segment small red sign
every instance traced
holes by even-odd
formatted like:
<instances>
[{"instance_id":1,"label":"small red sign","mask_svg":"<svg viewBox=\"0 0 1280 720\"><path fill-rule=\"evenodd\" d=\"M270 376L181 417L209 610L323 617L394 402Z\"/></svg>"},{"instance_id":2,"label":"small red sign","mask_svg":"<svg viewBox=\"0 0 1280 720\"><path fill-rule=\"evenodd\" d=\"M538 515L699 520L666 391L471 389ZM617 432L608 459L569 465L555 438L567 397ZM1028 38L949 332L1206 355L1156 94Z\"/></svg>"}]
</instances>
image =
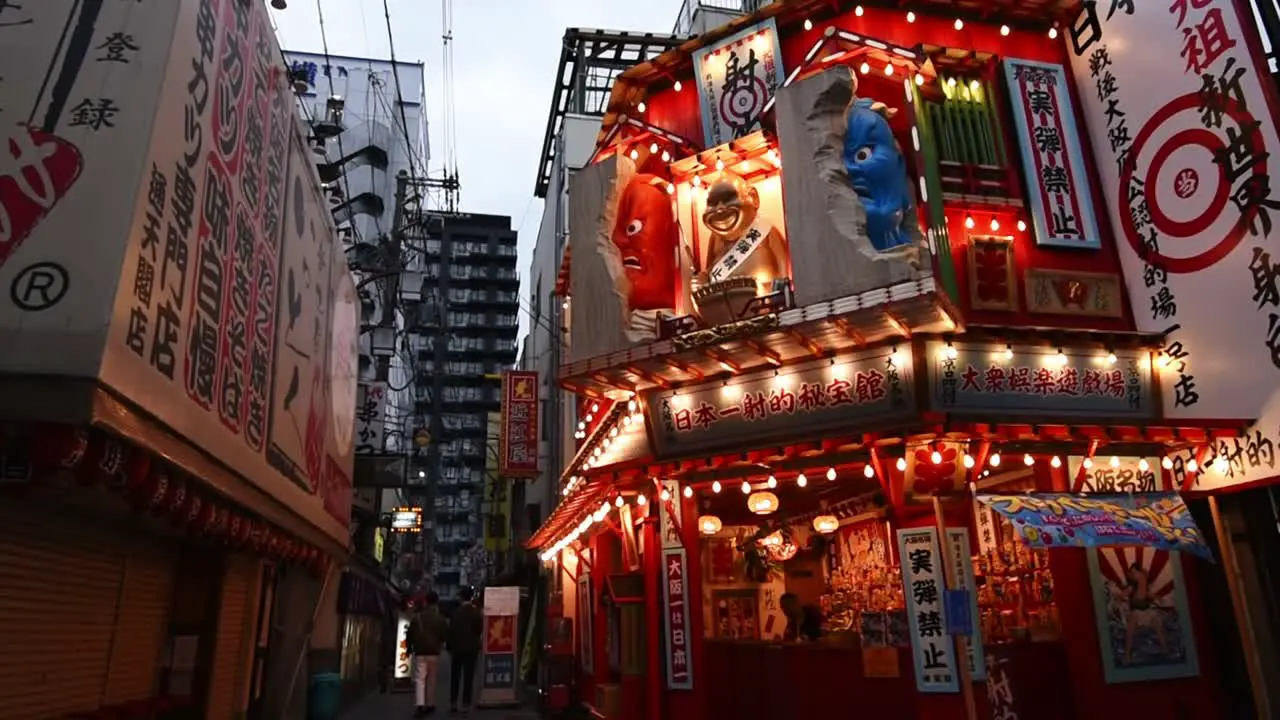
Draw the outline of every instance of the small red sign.
<instances>
[{"instance_id":1,"label":"small red sign","mask_svg":"<svg viewBox=\"0 0 1280 720\"><path fill-rule=\"evenodd\" d=\"M511 653L515 651L514 623L514 616L486 616L485 621L485 652L489 654L496 653Z\"/></svg>"},{"instance_id":2,"label":"small red sign","mask_svg":"<svg viewBox=\"0 0 1280 720\"><path fill-rule=\"evenodd\" d=\"M664 583L667 659L667 685L669 689L692 689L692 667L689 635L691 630L689 622L689 609L687 603L686 552L682 549L663 550Z\"/></svg>"},{"instance_id":3,"label":"small red sign","mask_svg":"<svg viewBox=\"0 0 1280 720\"><path fill-rule=\"evenodd\" d=\"M500 474L509 477L526 477L539 475L538 443L539 436L538 419L539 402L538 398L539 380L537 371L506 371L503 376L503 382Z\"/></svg>"}]
</instances>

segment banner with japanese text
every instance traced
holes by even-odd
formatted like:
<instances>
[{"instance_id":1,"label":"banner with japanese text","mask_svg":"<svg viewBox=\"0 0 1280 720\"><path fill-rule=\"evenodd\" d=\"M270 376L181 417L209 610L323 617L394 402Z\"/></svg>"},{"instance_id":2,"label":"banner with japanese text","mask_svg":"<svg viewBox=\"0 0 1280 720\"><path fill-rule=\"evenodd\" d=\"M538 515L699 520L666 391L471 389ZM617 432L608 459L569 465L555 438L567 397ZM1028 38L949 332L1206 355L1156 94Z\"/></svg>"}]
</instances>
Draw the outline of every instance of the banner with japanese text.
<instances>
[{"instance_id":1,"label":"banner with japanese text","mask_svg":"<svg viewBox=\"0 0 1280 720\"><path fill-rule=\"evenodd\" d=\"M761 116L785 78L776 24L770 19L693 53L695 76L699 78L698 89L705 144L709 148L743 137L759 129Z\"/></svg>"},{"instance_id":2,"label":"banner with japanese text","mask_svg":"<svg viewBox=\"0 0 1280 720\"><path fill-rule=\"evenodd\" d=\"M1168 334L1159 364L1165 415L1172 419L1259 419L1257 428L1273 444L1280 422L1280 268L1274 227L1280 200L1270 182L1280 166L1275 85L1264 56L1256 20L1245 3L1228 0L1179 0L1172 2L1086 3L1065 34L1102 188L1138 330ZM1196 480L1203 490L1275 476L1274 457L1234 458L1225 473L1202 473ZM1228 451L1232 443L1223 440L1218 451Z\"/></svg>"},{"instance_id":3,"label":"banner with japanese text","mask_svg":"<svg viewBox=\"0 0 1280 720\"><path fill-rule=\"evenodd\" d=\"M1045 493L1012 495L980 494L977 499L1011 521L1021 540L1031 546L1051 548L1071 547L1143 546L1163 550L1187 552L1212 561L1213 556L1184 501L1175 492L1152 493L1096 493L1085 496L1062 493Z\"/></svg>"},{"instance_id":4,"label":"banner with japanese text","mask_svg":"<svg viewBox=\"0 0 1280 720\"><path fill-rule=\"evenodd\" d=\"M504 371L502 382L502 419L500 443L500 474L505 477L534 477L539 473L539 376L537 371L513 371Z\"/></svg>"},{"instance_id":5,"label":"banner with japanese text","mask_svg":"<svg viewBox=\"0 0 1280 720\"><path fill-rule=\"evenodd\" d=\"M907 611L917 691L925 693L954 693L959 691L958 671L955 654L955 645L946 633L944 618L943 594L945 590L944 573L936 528L929 527L897 530L897 540Z\"/></svg>"},{"instance_id":6,"label":"banner with japanese text","mask_svg":"<svg viewBox=\"0 0 1280 720\"><path fill-rule=\"evenodd\" d=\"M687 588L687 557L684 549L664 549L661 554L663 573L663 614L665 634L664 641L666 652L664 660L667 688L674 690L691 690L693 686L693 671L690 634L692 630L689 613L698 611L700 600L690 601Z\"/></svg>"}]
</instances>

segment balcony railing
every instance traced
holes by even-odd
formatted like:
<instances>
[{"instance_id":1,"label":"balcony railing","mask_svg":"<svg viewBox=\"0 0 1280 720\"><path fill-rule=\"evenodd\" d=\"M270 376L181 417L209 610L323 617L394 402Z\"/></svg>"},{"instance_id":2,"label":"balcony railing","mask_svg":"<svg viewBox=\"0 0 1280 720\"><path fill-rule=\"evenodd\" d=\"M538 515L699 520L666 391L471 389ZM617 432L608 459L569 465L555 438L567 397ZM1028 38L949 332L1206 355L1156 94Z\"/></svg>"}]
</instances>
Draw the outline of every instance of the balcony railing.
<instances>
[{"instance_id":1,"label":"balcony railing","mask_svg":"<svg viewBox=\"0 0 1280 720\"><path fill-rule=\"evenodd\" d=\"M756 11L761 7L773 1L771 0L683 0L673 31L673 35L682 36L700 34L710 28L717 27L730 19L730 16L748 14ZM704 20L703 15L708 13L712 14Z\"/></svg>"}]
</instances>

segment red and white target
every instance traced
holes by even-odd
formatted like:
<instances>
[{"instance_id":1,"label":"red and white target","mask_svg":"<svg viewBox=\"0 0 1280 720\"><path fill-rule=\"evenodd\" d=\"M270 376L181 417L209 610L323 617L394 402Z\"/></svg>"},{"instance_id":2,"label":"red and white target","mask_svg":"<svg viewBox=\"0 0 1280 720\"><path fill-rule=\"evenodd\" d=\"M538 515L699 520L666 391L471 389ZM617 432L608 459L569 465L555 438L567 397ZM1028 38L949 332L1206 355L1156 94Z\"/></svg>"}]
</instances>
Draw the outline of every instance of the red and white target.
<instances>
[{"instance_id":1,"label":"red and white target","mask_svg":"<svg viewBox=\"0 0 1280 720\"><path fill-rule=\"evenodd\" d=\"M1211 267L1231 253L1247 233L1252 216L1242 213L1231 199L1233 188L1225 170L1214 159L1228 147L1227 127L1236 132L1254 122L1251 115L1233 101L1227 102L1221 128L1206 129L1201 123L1201 99L1196 92L1178 97L1155 112L1134 138L1130 148L1130 165L1120 173L1118 204L1123 236L1140 256L1153 227L1160 251L1150 261L1172 274L1193 274ZM1267 173L1264 134L1254 132L1254 157L1264 158L1252 167L1253 174ZM1134 218L1133 210L1141 201L1131 190L1139 186L1144 190L1149 219L1141 228ZM1236 180L1237 188L1244 178Z\"/></svg>"},{"instance_id":2,"label":"red and white target","mask_svg":"<svg viewBox=\"0 0 1280 720\"><path fill-rule=\"evenodd\" d=\"M748 81L743 81L720 97L719 112L722 119L732 127L745 127L754 123L769 100L769 89L763 77L751 76Z\"/></svg>"}]
</instances>

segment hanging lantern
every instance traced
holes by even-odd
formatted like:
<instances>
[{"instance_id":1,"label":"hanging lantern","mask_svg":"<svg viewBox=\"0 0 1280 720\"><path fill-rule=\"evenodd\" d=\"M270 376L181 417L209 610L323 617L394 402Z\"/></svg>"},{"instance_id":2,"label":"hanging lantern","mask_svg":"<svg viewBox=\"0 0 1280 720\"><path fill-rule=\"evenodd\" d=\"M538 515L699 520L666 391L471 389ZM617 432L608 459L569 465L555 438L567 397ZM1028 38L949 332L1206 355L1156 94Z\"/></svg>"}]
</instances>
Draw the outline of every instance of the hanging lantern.
<instances>
[{"instance_id":1,"label":"hanging lantern","mask_svg":"<svg viewBox=\"0 0 1280 720\"><path fill-rule=\"evenodd\" d=\"M161 509L162 513L175 522L185 511L188 493L187 482L182 478L171 477L168 491Z\"/></svg>"},{"instance_id":2,"label":"hanging lantern","mask_svg":"<svg viewBox=\"0 0 1280 720\"><path fill-rule=\"evenodd\" d=\"M152 459L149 453L135 449L130 455L117 482L111 488L128 498L133 498L140 488L144 487L149 483L152 472Z\"/></svg>"},{"instance_id":3,"label":"hanging lantern","mask_svg":"<svg viewBox=\"0 0 1280 720\"><path fill-rule=\"evenodd\" d=\"M185 509L179 513L176 524L180 527L188 528L194 531L197 527L205 501L198 493L188 488L185 505Z\"/></svg>"},{"instance_id":4,"label":"hanging lantern","mask_svg":"<svg viewBox=\"0 0 1280 720\"><path fill-rule=\"evenodd\" d=\"M779 504L778 498L771 492L763 491L754 493L749 496L747 501L748 509L753 513L759 515L768 515L777 511Z\"/></svg>"},{"instance_id":5,"label":"hanging lantern","mask_svg":"<svg viewBox=\"0 0 1280 720\"><path fill-rule=\"evenodd\" d=\"M35 434L32 443L31 459L34 466L38 471L49 472L60 469L74 469L85 459L89 445L89 434L85 429L63 425L49 425L41 427Z\"/></svg>"},{"instance_id":6,"label":"hanging lantern","mask_svg":"<svg viewBox=\"0 0 1280 720\"><path fill-rule=\"evenodd\" d=\"M813 519L813 527L816 532L823 534L830 534L835 532L839 526L839 521L834 515L819 515Z\"/></svg>"},{"instance_id":7,"label":"hanging lantern","mask_svg":"<svg viewBox=\"0 0 1280 720\"><path fill-rule=\"evenodd\" d=\"M228 545L234 548L238 548L243 544L242 535L241 536L244 519L239 513L232 511L228 513L227 526L227 531L225 540Z\"/></svg>"},{"instance_id":8,"label":"hanging lantern","mask_svg":"<svg viewBox=\"0 0 1280 720\"><path fill-rule=\"evenodd\" d=\"M778 562L785 562L795 557L798 551L798 546L790 540L786 540L780 544L768 547L768 552L771 558Z\"/></svg>"},{"instance_id":9,"label":"hanging lantern","mask_svg":"<svg viewBox=\"0 0 1280 720\"><path fill-rule=\"evenodd\" d=\"M153 465L151 470L143 482L130 490L129 495L130 502L136 510L155 514L162 506L170 489L171 481L169 473L164 469Z\"/></svg>"},{"instance_id":10,"label":"hanging lantern","mask_svg":"<svg viewBox=\"0 0 1280 720\"><path fill-rule=\"evenodd\" d=\"M780 531L774 531L774 532L760 539L757 543L766 548L771 548L781 546L783 543L783 538Z\"/></svg>"},{"instance_id":11,"label":"hanging lantern","mask_svg":"<svg viewBox=\"0 0 1280 720\"><path fill-rule=\"evenodd\" d=\"M699 532L703 535L709 536L714 535L720 532L722 528L722 522L717 516L711 515L704 515L698 518L698 524Z\"/></svg>"},{"instance_id":12,"label":"hanging lantern","mask_svg":"<svg viewBox=\"0 0 1280 720\"><path fill-rule=\"evenodd\" d=\"M105 484L114 481L123 470L126 458L127 448L120 440L105 434L94 434L90 439L87 462L78 468L76 474L81 485Z\"/></svg>"}]
</instances>

